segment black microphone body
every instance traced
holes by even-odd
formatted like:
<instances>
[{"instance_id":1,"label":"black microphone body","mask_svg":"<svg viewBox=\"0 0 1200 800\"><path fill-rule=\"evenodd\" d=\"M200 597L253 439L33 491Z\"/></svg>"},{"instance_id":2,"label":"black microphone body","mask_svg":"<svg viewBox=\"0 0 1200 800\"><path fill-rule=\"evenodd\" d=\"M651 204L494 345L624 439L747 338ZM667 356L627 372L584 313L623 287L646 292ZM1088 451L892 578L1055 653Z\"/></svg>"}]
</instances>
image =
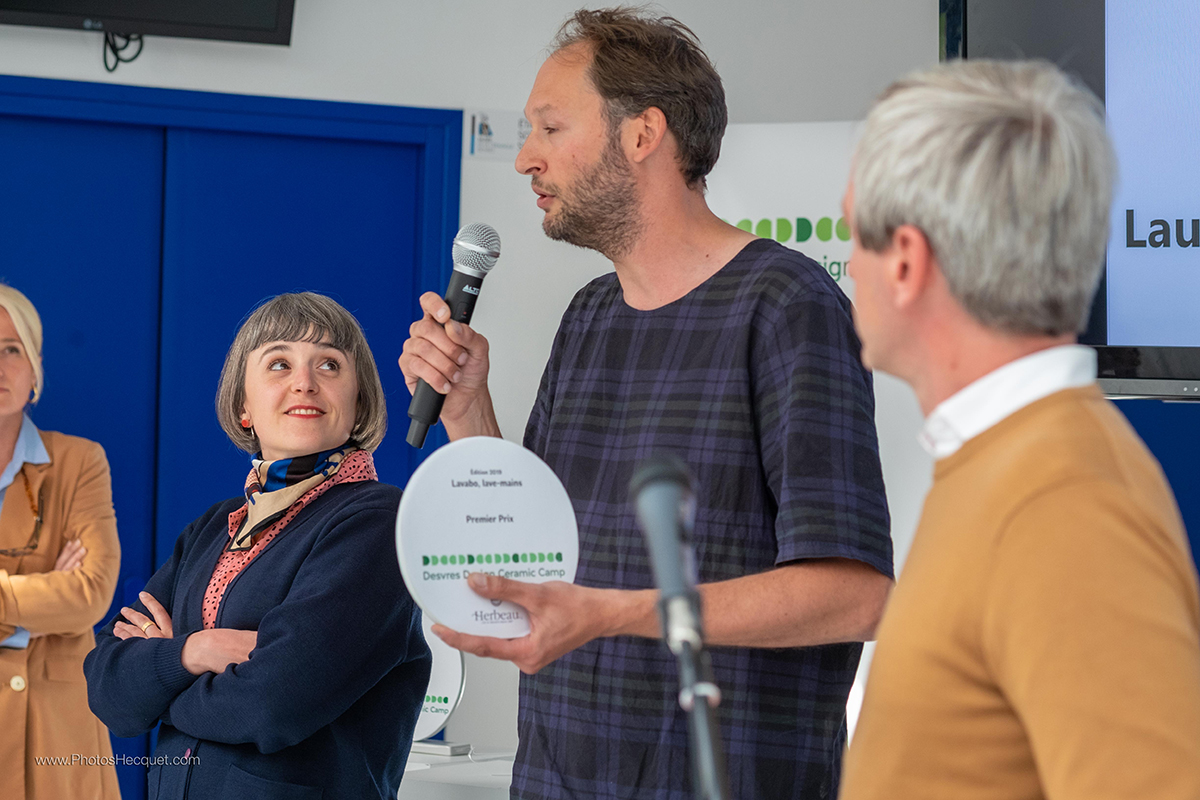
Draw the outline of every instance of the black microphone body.
<instances>
[{"instance_id":1,"label":"black microphone body","mask_svg":"<svg viewBox=\"0 0 1200 800\"><path fill-rule=\"evenodd\" d=\"M422 449L429 428L438 421L446 395L437 392L423 379L419 379L407 414L412 420L407 438L408 444ZM444 299L452 311L450 319L461 323L469 324L483 280L482 276L469 275L456 269L452 273Z\"/></svg>"},{"instance_id":2,"label":"black microphone body","mask_svg":"<svg viewBox=\"0 0 1200 800\"><path fill-rule=\"evenodd\" d=\"M485 277L499 256L499 237L488 225L468 225L460 230L454 241L454 266L444 298L451 311L450 319L465 324L469 324ZM446 396L437 392L423 379L419 379L408 412L411 422L406 441L413 446L422 449L429 428L438 421Z\"/></svg>"},{"instance_id":3,"label":"black microphone body","mask_svg":"<svg viewBox=\"0 0 1200 800\"><path fill-rule=\"evenodd\" d=\"M703 800L728 800L731 795L716 711L721 694L715 682L710 659L704 648L699 594L695 587L695 558L690 539L694 515L694 498L690 473L680 460L668 457L656 457L645 462L635 473L631 482L637 517L645 535L657 584L660 590L659 611L666 643L677 658L680 686L679 703L687 713L692 756L694 793Z\"/></svg>"}]
</instances>

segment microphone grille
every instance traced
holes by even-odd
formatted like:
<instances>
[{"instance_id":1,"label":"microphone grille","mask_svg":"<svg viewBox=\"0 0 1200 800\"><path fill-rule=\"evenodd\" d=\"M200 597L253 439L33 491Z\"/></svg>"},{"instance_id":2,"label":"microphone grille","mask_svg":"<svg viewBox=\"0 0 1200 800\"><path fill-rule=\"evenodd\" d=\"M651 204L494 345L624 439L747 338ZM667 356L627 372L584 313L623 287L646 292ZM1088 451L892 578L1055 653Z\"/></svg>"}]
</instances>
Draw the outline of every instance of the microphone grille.
<instances>
[{"instance_id":1,"label":"microphone grille","mask_svg":"<svg viewBox=\"0 0 1200 800\"><path fill-rule=\"evenodd\" d=\"M452 260L454 264L481 273L486 273L492 269L500 255L500 238L497 232L488 224L476 223L463 226L454 238L452 250Z\"/></svg>"},{"instance_id":2,"label":"microphone grille","mask_svg":"<svg viewBox=\"0 0 1200 800\"><path fill-rule=\"evenodd\" d=\"M630 493L634 498L647 486L652 483L665 482L676 484L690 494L694 489L694 479L687 465L677 456L663 453L654 455L642 462L634 473L630 483Z\"/></svg>"}]
</instances>

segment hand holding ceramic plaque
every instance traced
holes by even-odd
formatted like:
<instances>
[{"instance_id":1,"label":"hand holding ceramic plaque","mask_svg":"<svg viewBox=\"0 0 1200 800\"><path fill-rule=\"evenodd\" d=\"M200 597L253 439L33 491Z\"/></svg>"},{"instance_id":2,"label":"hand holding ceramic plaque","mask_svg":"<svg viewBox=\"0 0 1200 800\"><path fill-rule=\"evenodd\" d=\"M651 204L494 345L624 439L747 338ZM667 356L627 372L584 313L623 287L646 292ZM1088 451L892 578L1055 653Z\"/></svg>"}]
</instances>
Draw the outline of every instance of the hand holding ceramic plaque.
<instances>
[{"instance_id":1,"label":"hand holding ceramic plaque","mask_svg":"<svg viewBox=\"0 0 1200 800\"><path fill-rule=\"evenodd\" d=\"M514 639L530 632L526 611L514 603L484 599L470 589L466 579L474 571L535 583L559 580L573 583L578 560L578 531L574 511L564 487L547 465L531 452L504 439L471 436L436 450L412 475L401 500L397 522L397 550L402 574L411 595L431 619L461 633Z\"/></svg>"}]
</instances>

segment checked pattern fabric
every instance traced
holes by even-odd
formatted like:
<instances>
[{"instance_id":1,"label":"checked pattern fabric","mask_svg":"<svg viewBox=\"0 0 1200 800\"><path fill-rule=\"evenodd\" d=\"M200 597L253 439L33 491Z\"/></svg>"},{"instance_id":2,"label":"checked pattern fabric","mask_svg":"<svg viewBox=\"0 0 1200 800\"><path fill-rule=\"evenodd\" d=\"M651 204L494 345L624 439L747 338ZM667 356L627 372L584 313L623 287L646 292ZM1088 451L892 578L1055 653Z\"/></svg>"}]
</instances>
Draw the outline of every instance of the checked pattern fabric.
<instances>
[{"instance_id":1,"label":"checked pattern fabric","mask_svg":"<svg viewBox=\"0 0 1200 800\"><path fill-rule=\"evenodd\" d=\"M835 557L856 559L892 575L892 546L877 444L871 375L862 367L848 300L818 263L768 240L756 240L700 287L674 303L648 312L628 307L613 273L596 279L577 294L562 320L526 432L525 444L547 462L567 487L579 522L581 550L577 584L640 590L654 586L650 562L628 498L628 483L636 466L652 453L673 452L692 467L698 486L694 543L702 582L741 577L796 560ZM511 792L515 798L691 800L687 721L678 704L675 659L660 641L619 637L595 640L531 676L522 676L519 721L520 744ZM739 798L832 798L836 793L845 738L845 704L861 654L861 644L790 649L714 648L715 676L725 696L719 714L734 795Z\"/></svg>"}]
</instances>

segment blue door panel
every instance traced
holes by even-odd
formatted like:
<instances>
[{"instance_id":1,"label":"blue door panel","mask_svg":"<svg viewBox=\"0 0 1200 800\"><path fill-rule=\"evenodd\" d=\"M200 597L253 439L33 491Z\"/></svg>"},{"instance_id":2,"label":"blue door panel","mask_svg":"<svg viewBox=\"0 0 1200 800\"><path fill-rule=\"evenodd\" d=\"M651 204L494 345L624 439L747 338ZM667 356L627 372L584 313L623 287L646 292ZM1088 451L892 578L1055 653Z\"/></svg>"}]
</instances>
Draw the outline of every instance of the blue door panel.
<instances>
[{"instance_id":1,"label":"blue door panel","mask_svg":"<svg viewBox=\"0 0 1200 800\"><path fill-rule=\"evenodd\" d=\"M113 470L114 498L124 554L115 605L131 603L153 570L167 558L180 528L213 502L239 492L248 464L217 427L212 401L223 356L241 319L259 300L282 291L312 289L332 294L359 317L376 352L393 422L393 432L376 456L382 479L403 485L414 466L445 436L436 428L422 453L403 444L408 396L395 362L420 290L444 286L449 270L450 239L458 223L461 112L229 95L0 76L0 277L26 292L40 309L46 328L47 393L33 415L38 425L92 438L104 444ZM126 800L145 798L145 766L135 758L116 767ZM117 756L145 757L147 736L113 740Z\"/></svg>"},{"instance_id":2,"label":"blue door panel","mask_svg":"<svg viewBox=\"0 0 1200 800\"><path fill-rule=\"evenodd\" d=\"M152 537L155 472L155 424L157 381L160 254L164 130L155 128L7 117L0 113L0 278L24 292L40 311L44 329L45 392L32 416L41 429L57 430L99 441L105 448L112 472L113 493L122 548L120 576L112 611L126 601L124 587L140 590L153 569ZM144 798L144 768L132 765L117 767L125 798ZM146 755L146 736L114 741L115 752L130 756Z\"/></svg>"},{"instance_id":3,"label":"blue door panel","mask_svg":"<svg viewBox=\"0 0 1200 800\"><path fill-rule=\"evenodd\" d=\"M164 468L159 481L158 554L164 558L182 527L216 501L239 494L250 462L227 439L214 420L214 397L223 360L241 320L261 300L285 291L312 290L330 294L358 317L373 348L389 402L392 431L375 456L382 480L403 485L411 471L409 449L404 440L408 395L396 362L411 319L417 242L419 151L415 146L312 138L172 129L168 135L164 261L159 453Z\"/></svg>"},{"instance_id":4,"label":"blue door panel","mask_svg":"<svg viewBox=\"0 0 1200 800\"><path fill-rule=\"evenodd\" d=\"M1196 459L1200 449L1200 402L1169 402L1148 400L1122 400L1116 404L1129 420L1161 464L1174 493L1189 536L1193 559L1200 565L1200 462Z\"/></svg>"}]
</instances>

